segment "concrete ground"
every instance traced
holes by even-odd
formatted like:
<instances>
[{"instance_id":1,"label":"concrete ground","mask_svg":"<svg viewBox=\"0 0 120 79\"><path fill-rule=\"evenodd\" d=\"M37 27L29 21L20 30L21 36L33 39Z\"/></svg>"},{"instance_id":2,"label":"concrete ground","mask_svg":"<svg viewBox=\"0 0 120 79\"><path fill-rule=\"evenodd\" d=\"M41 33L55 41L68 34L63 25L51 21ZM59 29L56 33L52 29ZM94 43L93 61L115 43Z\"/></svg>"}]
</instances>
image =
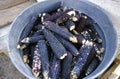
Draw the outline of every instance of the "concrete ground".
<instances>
[{"instance_id":1,"label":"concrete ground","mask_svg":"<svg viewBox=\"0 0 120 79\"><path fill-rule=\"evenodd\" d=\"M5 26L4 27L2 31L0 29L0 79L28 79L20 73L13 65L7 55L7 48L6 50L7 40L6 40L9 30L10 27L8 26L5 27ZM105 9L112 21L118 33L119 38L120 36L120 31L118 30L120 30L119 26L120 24L119 20L120 22L120 14L119 16L120 8L120 1L118 0L88 0L96 4L104 9ZM8 30L7 31L3 31L4 29L5 28ZM1 12L6 12L4 11L0 11ZM19 6L18 8L20 9ZM11 23L11 18L10 21ZM15 16L14 17L15 19ZM13 18L12 19L13 21ZM120 48L119 49L120 51Z\"/></svg>"}]
</instances>

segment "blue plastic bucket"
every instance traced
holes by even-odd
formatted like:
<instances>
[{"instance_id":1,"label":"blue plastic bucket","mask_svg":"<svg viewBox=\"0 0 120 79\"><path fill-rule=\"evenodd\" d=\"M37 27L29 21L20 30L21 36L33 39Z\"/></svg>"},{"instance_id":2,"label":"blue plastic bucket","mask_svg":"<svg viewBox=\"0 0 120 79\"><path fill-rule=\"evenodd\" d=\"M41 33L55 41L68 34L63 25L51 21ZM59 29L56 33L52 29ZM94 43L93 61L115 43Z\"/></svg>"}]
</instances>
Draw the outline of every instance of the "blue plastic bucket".
<instances>
[{"instance_id":1,"label":"blue plastic bucket","mask_svg":"<svg viewBox=\"0 0 120 79\"><path fill-rule=\"evenodd\" d=\"M84 13L96 21L100 27L95 27L98 32L102 38L104 42L102 46L106 48L104 58L100 65L98 66L96 70L89 75L84 78L85 79L93 79L101 75L111 64L115 58L117 53L118 43L117 33L116 32L114 28L112 23L109 18L102 9L94 4L89 2L85 0L48 0L50 1L39 2L41 3L36 3L26 9L16 17L16 18L11 25L11 28L9 36L9 47L8 45L9 52L9 56L12 62L17 69L24 75L28 78L31 79L38 79L40 78L35 78L32 74L31 70L29 66L23 63L21 55L21 51L20 51L15 47L17 47L17 43L22 32L25 27L29 22L30 20L33 16L37 16L40 13L47 12L53 9L55 4L58 4L58 2L63 1L66 6L73 8L76 10L80 11Z\"/></svg>"}]
</instances>

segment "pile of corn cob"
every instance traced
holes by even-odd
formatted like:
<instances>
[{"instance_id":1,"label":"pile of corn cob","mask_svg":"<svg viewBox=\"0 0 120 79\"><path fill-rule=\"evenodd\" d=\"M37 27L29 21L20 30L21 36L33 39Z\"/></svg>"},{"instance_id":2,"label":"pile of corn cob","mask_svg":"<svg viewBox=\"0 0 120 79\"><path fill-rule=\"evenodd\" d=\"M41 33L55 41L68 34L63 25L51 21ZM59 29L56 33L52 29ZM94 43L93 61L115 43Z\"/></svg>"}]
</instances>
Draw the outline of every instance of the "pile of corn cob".
<instances>
[{"instance_id":1,"label":"pile of corn cob","mask_svg":"<svg viewBox=\"0 0 120 79\"><path fill-rule=\"evenodd\" d=\"M103 58L103 53L105 49L102 46L103 41L97 32L94 27L99 27L97 23L92 19L90 17L71 8L66 7L62 6L59 6L59 8L47 13L41 13L36 17L32 17L30 21L24 29L19 40L17 47L18 49L23 51L23 61L26 65L26 63L31 67L33 75L36 77L41 77L44 79L80 79L88 75L95 70Z\"/></svg>"}]
</instances>

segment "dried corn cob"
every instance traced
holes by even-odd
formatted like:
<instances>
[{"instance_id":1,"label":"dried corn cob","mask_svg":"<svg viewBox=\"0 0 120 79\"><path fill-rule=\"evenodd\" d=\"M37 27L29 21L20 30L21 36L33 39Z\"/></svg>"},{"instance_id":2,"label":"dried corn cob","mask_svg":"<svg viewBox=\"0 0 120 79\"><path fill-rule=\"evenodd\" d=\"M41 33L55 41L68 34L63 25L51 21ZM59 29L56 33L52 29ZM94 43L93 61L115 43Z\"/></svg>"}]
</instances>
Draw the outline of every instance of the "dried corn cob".
<instances>
[{"instance_id":1,"label":"dried corn cob","mask_svg":"<svg viewBox=\"0 0 120 79\"><path fill-rule=\"evenodd\" d=\"M69 32L68 32L64 30L59 26L52 22L48 21L44 22L45 27L52 31L56 33L69 40L75 43L79 42L78 41L76 37L77 36L75 36Z\"/></svg>"},{"instance_id":2,"label":"dried corn cob","mask_svg":"<svg viewBox=\"0 0 120 79\"><path fill-rule=\"evenodd\" d=\"M34 43L40 41L38 40L43 40L44 38L44 36L42 35L38 35L40 36L36 36L32 37L34 36L25 38L20 42L25 43Z\"/></svg>"},{"instance_id":3,"label":"dried corn cob","mask_svg":"<svg viewBox=\"0 0 120 79\"><path fill-rule=\"evenodd\" d=\"M17 46L17 50L18 49L22 50L29 46L29 44L25 43L27 44L20 42L19 43Z\"/></svg>"},{"instance_id":4,"label":"dried corn cob","mask_svg":"<svg viewBox=\"0 0 120 79\"><path fill-rule=\"evenodd\" d=\"M68 51L70 51L71 54L75 56L77 56L79 53L75 46L71 43L60 36L56 34L55 33L56 38L63 44Z\"/></svg>"},{"instance_id":5,"label":"dried corn cob","mask_svg":"<svg viewBox=\"0 0 120 79\"><path fill-rule=\"evenodd\" d=\"M23 62L25 63L29 63L28 56L29 58L30 51L28 46L27 48L23 50Z\"/></svg>"},{"instance_id":6,"label":"dried corn cob","mask_svg":"<svg viewBox=\"0 0 120 79\"><path fill-rule=\"evenodd\" d=\"M102 43L102 40L97 32L94 27L98 27L99 26L95 23L91 26L87 26L91 29L88 30L89 33L93 39L93 41L97 42L98 43Z\"/></svg>"},{"instance_id":7,"label":"dried corn cob","mask_svg":"<svg viewBox=\"0 0 120 79\"><path fill-rule=\"evenodd\" d=\"M29 46L29 43L23 43L24 41L22 39L20 43L22 44L17 45L17 48L22 50ZM40 29L39 31L35 32L32 37L34 37L38 36L41 32ZM25 37L24 39L26 39ZM22 41L23 41L23 42L22 43Z\"/></svg>"},{"instance_id":8,"label":"dried corn cob","mask_svg":"<svg viewBox=\"0 0 120 79\"><path fill-rule=\"evenodd\" d=\"M41 64L40 53L38 49L38 46L36 45L33 56L32 68L32 72L35 77L38 77L40 75L41 71Z\"/></svg>"},{"instance_id":9,"label":"dried corn cob","mask_svg":"<svg viewBox=\"0 0 120 79\"><path fill-rule=\"evenodd\" d=\"M66 26L71 32L74 28L75 30L75 23L73 21L69 20L66 22Z\"/></svg>"},{"instance_id":10,"label":"dried corn cob","mask_svg":"<svg viewBox=\"0 0 120 79\"><path fill-rule=\"evenodd\" d=\"M43 20L46 21L54 21L55 20L62 15L68 13L68 12L74 10L72 9L67 9L67 10L63 12L59 12L55 14L54 14L49 17Z\"/></svg>"},{"instance_id":11,"label":"dried corn cob","mask_svg":"<svg viewBox=\"0 0 120 79\"><path fill-rule=\"evenodd\" d=\"M47 47L44 40L39 40L38 43L38 47L40 52L41 58L42 68L42 72L44 79L48 79L49 73L49 65L48 54Z\"/></svg>"},{"instance_id":12,"label":"dried corn cob","mask_svg":"<svg viewBox=\"0 0 120 79\"><path fill-rule=\"evenodd\" d=\"M67 55L67 51L66 50L63 46L56 38L50 31L45 28L44 27L43 32L45 37L49 43L52 49L54 54L60 59L64 59Z\"/></svg>"},{"instance_id":13,"label":"dried corn cob","mask_svg":"<svg viewBox=\"0 0 120 79\"><path fill-rule=\"evenodd\" d=\"M84 71L88 68L88 64L89 66L90 64L93 60L95 56L96 58L96 52L93 46L92 48L89 55L86 60L87 60L83 68L83 72Z\"/></svg>"},{"instance_id":14,"label":"dried corn cob","mask_svg":"<svg viewBox=\"0 0 120 79\"><path fill-rule=\"evenodd\" d=\"M100 61L96 58L95 57L88 67L85 73L86 76L93 72L97 67L98 66Z\"/></svg>"},{"instance_id":15,"label":"dried corn cob","mask_svg":"<svg viewBox=\"0 0 120 79\"><path fill-rule=\"evenodd\" d=\"M33 27L34 22L36 21L36 17L32 17L32 18L23 31L21 36L20 39L22 39L28 36L31 31Z\"/></svg>"},{"instance_id":16,"label":"dried corn cob","mask_svg":"<svg viewBox=\"0 0 120 79\"><path fill-rule=\"evenodd\" d=\"M83 67L84 67L85 64L89 55L90 55L90 52L93 47L93 43L88 41L85 43L86 44L82 46L80 50L80 54L78 59L75 65L72 70L70 75L70 79L77 79L82 72L81 72Z\"/></svg>"},{"instance_id":17,"label":"dried corn cob","mask_svg":"<svg viewBox=\"0 0 120 79\"><path fill-rule=\"evenodd\" d=\"M62 69L62 79L70 79L70 73L72 61L73 56L72 56L70 52L69 51L67 57L63 60Z\"/></svg>"},{"instance_id":18,"label":"dried corn cob","mask_svg":"<svg viewBox=\"0 0 120 79\"><path fill-rule=\"evenodd\" d=\"M85 28L85 23L87 19L87 18L88 17L83 14L81 14L81 18L76 27L75 30L80 33L82 30L83 32L84 26Z\"/></svg>"},{"instance_id":19,"label":"dried corn cob","mask_svg":"<svg viewBox=\"0 0 120 79\"><path fill-rule=\"evenodd\" d=\"M23 43L21 43L21 40L26 37L28 36L32 29L35 21L36 21L36 17L32 17L32 18L23 31L20 37L20 40L19 40L17 48L19 49Z\"/></svg>"},{"instance_id":20,"label":"dried corn cob","mask_svg":"<svg viewBox=\"0 0 120 79\"><path fill-rule=\"evenodd\" d=\"M32 68L32 66L34 54L36 44L32 44L32 46L30 43L30 52L28 65Z\"/></svg>"},{"instance_id":21,"label":"dried corn cob","mask_svg":"<svg viewBox=\"0 0 120 79\"><path fill-rule=\"evenodd\" d=\"M50 63L51 66L50 67L49 79L59 79L60 67L61 66L60 63L60 59L57 58L56 55L54 55L51 60Z\"/></svg>"}]
</instances>

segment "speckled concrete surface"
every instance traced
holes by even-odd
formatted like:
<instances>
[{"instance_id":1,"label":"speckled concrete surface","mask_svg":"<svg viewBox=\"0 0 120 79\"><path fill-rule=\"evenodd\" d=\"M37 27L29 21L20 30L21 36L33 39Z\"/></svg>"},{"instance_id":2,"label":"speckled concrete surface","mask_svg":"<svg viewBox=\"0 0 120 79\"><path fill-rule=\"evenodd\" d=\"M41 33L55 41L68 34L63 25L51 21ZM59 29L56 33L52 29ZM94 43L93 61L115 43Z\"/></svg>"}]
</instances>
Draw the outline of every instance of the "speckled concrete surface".
<instances>
[{"instance_id":1,"label":"speckled concrete surface","mask_svg":"<svg viewBox=\"0 0 120 79\"><path fill-rule=\"evenodd\" d=\"M20 73L13 65L10 60L4 53L0 53L0 79L28 79Z\"/></svg>"}]
</instances>

